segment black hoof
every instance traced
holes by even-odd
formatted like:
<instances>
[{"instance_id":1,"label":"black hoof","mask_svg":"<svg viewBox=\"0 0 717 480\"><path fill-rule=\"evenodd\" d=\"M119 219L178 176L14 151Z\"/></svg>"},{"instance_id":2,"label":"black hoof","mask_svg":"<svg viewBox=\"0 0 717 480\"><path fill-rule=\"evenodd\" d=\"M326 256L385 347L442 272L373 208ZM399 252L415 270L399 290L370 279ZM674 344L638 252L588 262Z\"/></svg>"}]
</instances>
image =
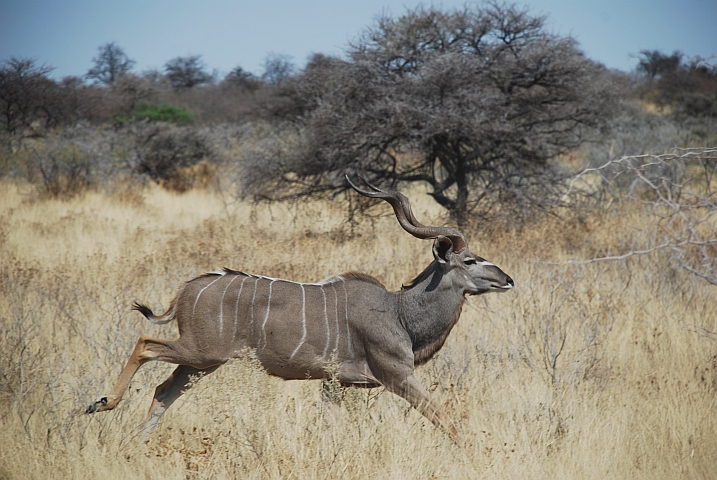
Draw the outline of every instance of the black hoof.
<instances>
[{"instance_id":1,"label":"black hoof","mask_svg":"<svg viewBox=\"0 0 717 480\"><path fill-rule=\"evenodd\" d=\"M89 414L94 413L98 411L98 406L102 406L106 405L108 401L107 397L103 397L98 401L94 403L89 405L85 411L85 414Z\"/></svg>"}]
</instances>

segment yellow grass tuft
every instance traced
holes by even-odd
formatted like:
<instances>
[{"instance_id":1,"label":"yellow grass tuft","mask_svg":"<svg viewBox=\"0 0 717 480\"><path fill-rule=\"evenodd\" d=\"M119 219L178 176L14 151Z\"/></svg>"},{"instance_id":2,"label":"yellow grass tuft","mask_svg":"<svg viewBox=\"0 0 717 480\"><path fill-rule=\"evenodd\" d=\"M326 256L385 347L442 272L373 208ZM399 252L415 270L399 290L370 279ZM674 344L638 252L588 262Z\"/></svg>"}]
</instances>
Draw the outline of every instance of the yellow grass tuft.
<instances>
[{"instance_id":1,"label":"yellow grass tuft","mask_svg":"<svg viewBox=\"0 0 717 480\"><path fill-rule=\"evenodd\" d=\"M518 233L482 226L466 231L472 250L499 265L517 281L511 293L468 299L461 320L436 358L418 370L418 377L460 426L469 444L460 449L404 401L380 389L345 391L340 405L322 400L320 382L288 382L266 376L255 360L233 360L196 385L170 409L146 446L139 444L139 429L155 387L167 377L173 366L151 363L142 368L114 412L83 416L84 407L112 387L139 334L172 338L177 327L152 325L128 307L137 299L158 310L166 306L180 284L196 275L222 267L310 282L351 269L373 274L393 291L414 277L431 261L430 244L405 234L392 216L363 221L352 229L339 206L325 203L257 207L228 201L220 193L192 190L178 195L150 185L143 190L119 188L110 196L91 192L69 200L32 200L25 185L5 182L0 189L0 478L558 478L711 478L717 470L717 338L717 303L715 289L672 265L660 252L619 262L555 266L544 262L590 257L631 243L641 220L630 210L563 223L540 223ZM410 194L417 217L427 223L444 223L436 206L417 191Z\"/></svg>"}]
</instances>

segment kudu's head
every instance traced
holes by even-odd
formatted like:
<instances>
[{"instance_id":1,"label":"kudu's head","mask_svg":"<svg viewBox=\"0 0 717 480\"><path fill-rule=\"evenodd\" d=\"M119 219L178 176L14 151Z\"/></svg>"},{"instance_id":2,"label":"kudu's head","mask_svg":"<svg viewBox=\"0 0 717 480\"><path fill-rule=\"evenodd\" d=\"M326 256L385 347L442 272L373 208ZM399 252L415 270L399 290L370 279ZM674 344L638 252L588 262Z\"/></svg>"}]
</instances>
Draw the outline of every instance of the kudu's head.
<instances>
[{"instance_id":1,"label":"kudu's head","mask_svg":"<svg viewBox=\"0 0 717 480\"><path fill-rule=\"evenodd\" d=\"M380 198L388 202L393 208L399 223L407 232L420 239L434 239L433 253L437 266L446 273L450 272L452 280L458 288L462 288L464 294L476 295L491 292L504 292L513 288L515 282L498 267L473 253L469 249L465 238L462 233L450 227L423 226L413 215L408 198L399 192L385 191L373 186L364 179L359 177L372 191L367 191L358 187L346 176L348 182L352 188L362 195L373 198Z\"/></svg>"}]
</instances>

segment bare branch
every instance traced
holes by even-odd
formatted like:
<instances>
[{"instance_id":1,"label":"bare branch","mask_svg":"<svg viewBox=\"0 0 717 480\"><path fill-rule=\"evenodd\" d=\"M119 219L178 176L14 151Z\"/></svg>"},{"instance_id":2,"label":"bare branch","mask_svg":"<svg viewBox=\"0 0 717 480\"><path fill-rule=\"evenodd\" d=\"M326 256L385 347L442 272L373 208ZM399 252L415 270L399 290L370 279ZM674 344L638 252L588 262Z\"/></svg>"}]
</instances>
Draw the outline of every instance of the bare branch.
<instances>
[{"instance_id":1,"label":"bare branch","mask_svg":"<svg viewBox=\"0 0 717 480\"><path fill-rule=\"evenodd\" d=\"M563 201L580 190L615 188L618 199L631 201L640 206L648 217L648 224L642 229L650 240L643 246L618 255L608 255L581 261L572 260L564 263L582 264L603 261L613 261L664 250L669 250L674 261L682 268L717 286L717 147L676 149L671 153L627 156L611 160L598 167L585 169L571 179ZM589 179L596 174L602 183L597 185Z\"/></svg>"}]
</instances>

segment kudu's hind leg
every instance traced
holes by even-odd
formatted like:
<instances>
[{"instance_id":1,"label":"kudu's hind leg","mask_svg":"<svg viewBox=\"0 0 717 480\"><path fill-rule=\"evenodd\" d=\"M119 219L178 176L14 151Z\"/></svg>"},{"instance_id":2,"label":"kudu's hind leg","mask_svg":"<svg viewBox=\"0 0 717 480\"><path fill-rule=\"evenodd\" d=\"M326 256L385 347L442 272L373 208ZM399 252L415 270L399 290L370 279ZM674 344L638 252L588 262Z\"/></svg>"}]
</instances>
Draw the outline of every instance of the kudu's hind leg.
<instances>
[{"instance_id":1,"label":"kudu's hind leg","mask_svg":"<svg viewBox=\"0 0 717 480\"><path fill-rule=\"evenodd\" d=\"M175 350L172 346L173 341L167 341L141 336L138 341L129 359L116 384L108 396L100 399L87 407L85 413L92 413L110 410L116 406L124 394L132 378L140 367L145 363L152 360L162 360L171 363L180 363L182 359L179 359Z\"/></svg>"},{"instance_id":2,"label":"kudu's hind leg","mask_svg":"<svg viewBox=\"0 0 717 480\"><path fill-rule=\"evenodd\" d=\"M174 402L178 398L187 390L192 386L192 376L198 376L207 375L215 371L219 365L203 369L199 369L185 365L180 365L175 370L165 381L156 388L154 397L145 420L141 439L143 443L147 442L149 436L155 428L160 418L165 412Z\"/></svg>"}]
</instances>

